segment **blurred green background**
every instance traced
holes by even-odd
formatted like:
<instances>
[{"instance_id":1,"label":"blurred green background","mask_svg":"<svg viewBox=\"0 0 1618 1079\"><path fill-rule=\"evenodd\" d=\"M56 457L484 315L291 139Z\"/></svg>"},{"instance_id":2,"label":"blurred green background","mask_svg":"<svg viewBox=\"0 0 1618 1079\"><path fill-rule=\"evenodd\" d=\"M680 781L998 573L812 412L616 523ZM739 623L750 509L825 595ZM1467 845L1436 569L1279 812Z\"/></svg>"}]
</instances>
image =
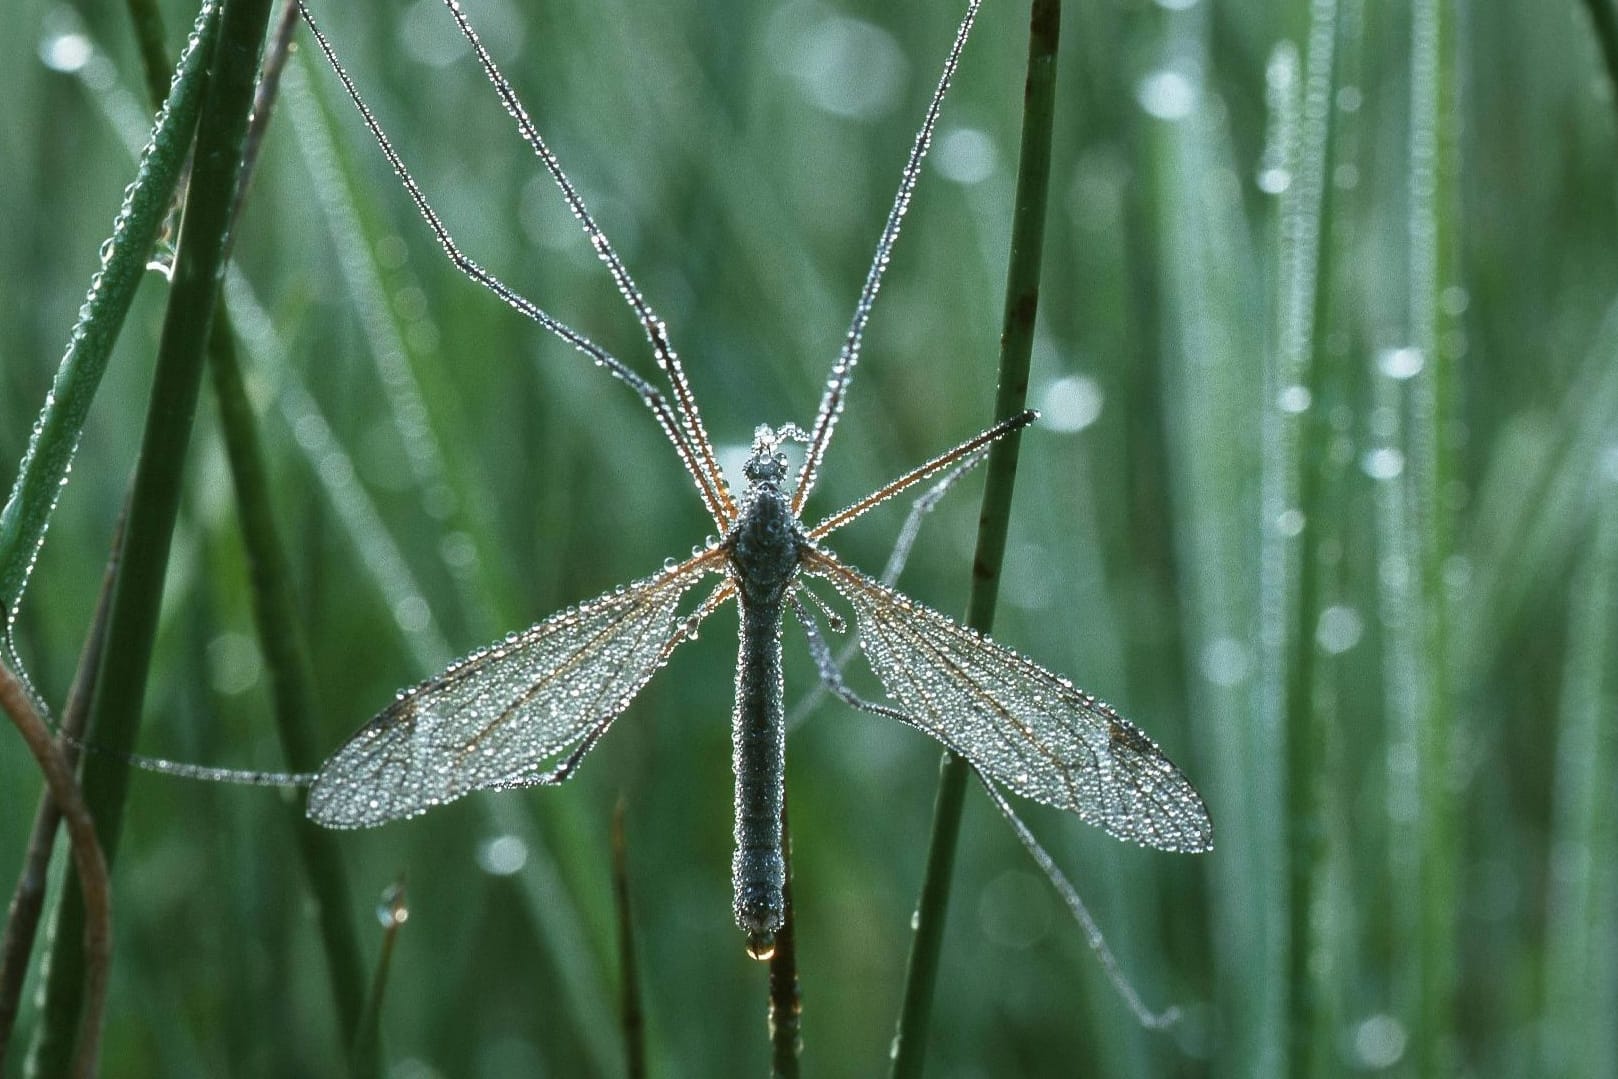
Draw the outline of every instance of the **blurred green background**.
<instances>
[{"instance_id":1,"label":"blurred green background","mask_svg":"<svg viewBox=\"0 0 1618 1079\"><path fill-rule=\"evenodd\" d=\"M1065 816L1025 807L1148 1003L1185 1009L1169 1034L1138 1029L1050 888L980 793L970 794L928 1059L935 1076L1348 1073L1594 1076L1618 1071L1618 677L1618 331L1613 94L1583 5L1095 0L1065 9L1045 279L1030 399L1046 416L1025 438L996 637L1118 705L1178 761L1210 804L1217 850L1196 858L1127 848ZM632 394L449 269L308 41L292 59L236 246L228 296L261 425L314 669L323 750L455 655L655 568L711 531L673 452ZM471 0L468 11L674 336L716 439L734 457L758 423L809 422L958 13L957 5ZM392 1076L616 1075L621 1066L608 824L620 796L654 1075L759 1074L766 1066L765 969L747 958L730 916L732 615L727 609L650 686L566 788L473 797L412 822L340 837L368 963L378 948L371 899L402 874L411 896L382 1019ZM136 773L114 882L117 943L106 1075L339 1075L345 1053L283 795ZM979 20L868 336L859 377L810 515L831 511L989 423L1020 113L1027 6L991 0ZM0 46L0 461L18 461L150 120L126 13L118 6L12 0ZM886 1068L928 832L938 749L915 732L822 702L791 735L789 763L807 1075L870 1075ZM648 374L640 332L435 0L316 6L362 90L468 254ZM189 763L280 769L212 396L204 389L139 749ZM58 706L72 676L139 438L166 287L150 274L109 369L16 632L36 684ZM948 613L963 610L981 479L965 483L928 522L902 588ZM17 739L0 736L0 871L19 866L39 780ZM837 535L838 552L875 573L904 515L892 506ZM814 688L798 632L787 629L789 702ZM195 9L165 0L171 60ZM18 1074L34 1013L26 1006L4 1074Z\"/></svg>"}]
</instances>

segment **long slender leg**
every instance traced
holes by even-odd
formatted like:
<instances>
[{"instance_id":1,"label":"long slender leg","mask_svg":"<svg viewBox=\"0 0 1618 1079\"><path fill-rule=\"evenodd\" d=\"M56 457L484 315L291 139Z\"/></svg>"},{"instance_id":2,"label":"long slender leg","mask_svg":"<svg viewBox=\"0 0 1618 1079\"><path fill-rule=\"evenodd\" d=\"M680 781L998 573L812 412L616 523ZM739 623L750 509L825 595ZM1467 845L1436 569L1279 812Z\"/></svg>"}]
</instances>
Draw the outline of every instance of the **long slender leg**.
<instances>
[{"instance_id":1,"label":"long slender leg","mask_svg":"<svg viewBox=\"0 0 1618 1079\"><path fill-rule=\"evenodd\" d=\"M1177 1007L1155 1012L1147 1008L1134 987L1127 979L1094 919L1073 885L999 790L985 777L974 769L986 793L1013 830L1019 840L1056 890L1085 934L1088 943L1115 989L1144 1028L1159 1029L1172 1025L1180 1017ZM909 717L898 709L862 698L846 685L828 644L801 602L793 601L794 610L808 637L810 653L827 690L852 707L873 714L911 724Z\"/></svg>"},{"instance_id":2,"label":"long slender leg","mask_svg":"<svg viewBox=\"0 0 1618 1079\"><path fill-rule=\"evenodd\" d=\"M810 613L801 601L794 598L792 605L794 612L805 631L811 656L823 685L826 690L853 708L914 726L910 717L899 709L862 698L845 683L837 660Z\"/></svg>"},{"instance_id":3,"label":"long slender leg","mask_svg":"<svg viewBox=\"0 0 1618 1079\"><path fill-rule=\"evenodd\" d=\"M1174 1025L1180 1018L1180 1010L1173 1006L1156 1013L1147 1007L1125 974L1090 912L1075 888L998 788L974 768L983 788L1023 845L1061 897L1086 936L1086 940L1113 986L1142 1026L1148 1029L1163 1029Z\"/></svg>"},{"instance_id":4,"label":"long slender leg","mask_svg":"<svg viewBox=\"0 0 1618 1079\"><path fill-rule=\"evenodd\" d=\"M1025 411L1002 421L890 482L859 501L819 522L808 531L810 540L817 540L845 525L880 504L985 448L994 442L1032 423L1039 414L1033 410Z\"/></svg>"},{"instance_id":5,"label":"long slender leg","mask_svg":"<svg viewBox=\"0 0 1618 1079\"><path fill-rule=\"evenodd\" d=\"M834 364L812 430L806 455L792 502L793 510L800 512L813 486L844 402L858 360L862 337L920 174L922 162L930 145L937 119L982 0L970 0L901 176L901 181L878 243L838 358Z\"/></svg>"},{"instance_id":6,"label":"long slender leg","mask_svg":"<svg viewBox=\"0 0 1618 1079\"><path fill-rule=\"evenodd\" d=\"M560 190L568 206L646 333L658 366L669 378L684 430L727 516L722 525L734 519L735 510L685 373L668 337L666 326L647 301L602 229L597 225L581 197L531 119L508 79L504 76L474 30L458 0L444 1L510 116Z\"/></svg>"},{"instance_id":7,"label":"long slender leg","mask_svg":"<svg viewBox=\"0 0 1618 1079\"><path fill-rule=\"evenodd\" d=\"M893 587L902 573L924 521L954 484L987 458L987 448L980 448L963 458L930 488L914 501L892 549L879 580L885 585ZM823 682L799 700L787 718L787 730L792 731L806 718L827 690ZM843 620L806 586L800 586L800 592L814 602L831 624L829 628L840 634L843 629ZM839 672L844 669L858 647L857 642L849 641L831 658L832 666Z\"/></svg>"},{"instance_id":8,"label":"long slender leg","mask_svg":"<svg viewBox=\"0 0 1618 1079\"><path fill-rule=\"evenodd\" d=\"M727 491L717 472L706 465L662 393L602 347L538 307L463 253L443 224L337 58L335 51L302 0L298 8L316 41L391 167L449 259L465 276L488 289L508 305L587 356L629 386L651 410L692 477L713 519L723 528L735 517Z\"/></svg>"},{"instance_id":9,"label":"long slender leg","mask_svg":"<svg viewBox=\"0 0 1618 1079\"><path fill-rule=\"evenodd\" d=\"M986 447L970 453L951 469L932 487L915 499L907 516L897 535L893 548L878 579L885 585L894 586L906 566L924 520L958 481L987 459L988 451Z\"/></svg>"}]
</instances>

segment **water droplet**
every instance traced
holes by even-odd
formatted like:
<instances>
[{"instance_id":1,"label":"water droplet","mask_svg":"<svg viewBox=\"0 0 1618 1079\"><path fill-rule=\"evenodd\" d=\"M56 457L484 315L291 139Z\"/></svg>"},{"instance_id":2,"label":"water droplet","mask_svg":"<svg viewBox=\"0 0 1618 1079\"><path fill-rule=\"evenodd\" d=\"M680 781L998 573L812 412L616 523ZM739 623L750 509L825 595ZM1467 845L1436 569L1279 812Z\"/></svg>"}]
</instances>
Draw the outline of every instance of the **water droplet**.
<instances>
[{"instance_id":1,"label":"water droplet","mask_svg":"<svg viewBox=\"0 0 1618 1079\"><path fill-rule=\"evenodd\" d=\"M1232 637L1219 637L1211 641L1205 646L1202 656L1202 670L1205 678L1214 685L1225 687L1237 686L1245 680L1250 670L1250 658L1247 646L1241 641Z\"/></svg>"},{"instance_id":2,"label":"water droplet","mask_svg":"<svg viewBox=\"0 0 1618 1079\"><path fill-rule=\"evenodd\" d=\"M1361 462L1362 469L1370 478L1378 480L1388 480L1396 478L1402 473L1404 466L1404 455L1397 449L1390 447L1383 447L1371 451L1364 455Z\"/></svg>"},{"instance_id":3,"label":"water droplet","mask_svg":"<svg viewBox=\"0 0 1618 1079\"><path fill-rule=\"evenodd\" d=\"M262 670L262 659L255 640L250 635L234 632L225 632L215 637L207 646L206 656L211 685L216 692L226 697L243 693L257 684Z\"/></svg>"},{"instance_id":4,"label":"water droplet","mask_svg":"<svg viewBox=\"0 0 1618 1079\"><path fill-rule=\"evenodd\" d=\"M935 167L941 176L950 181L965 185L978 184L993 175L999 168L999 156L994 141L986 132L973 128L958 128L940 134L934 154Z\"/></svg>"},{"instance_id":5,"label":"water droplet","mask_svg":"<svg viewBox=\"0 0 1618 1079\"><path fill-rule=\"evenodd\" d=\"M1292 174L1290 170L1280 166L1270 166L1261 170L1257 178L1257 183L1260 190L1267 194L1278 195L1288 190L1292 182Z\"/></svg>"},{"instance_id":6,"label":"water droplet","mask_svg":"<svg viewBox=\"0 0 1618 1079\"><path fill-rule=\"evenodd\" d=\"M1385 377L1401 380L1412 378L1420 372L1424 365L1424 356L1422 350L1415 347L1407 346L1398 348L1386 349L1379 352L1377 358L1378 369Z\"/></svg>"},{"instance_id":7,"label":"water droplet","mask_svg":"<svg viewBox=\"0 0 1618 1079\"><path fill-rule=\"evenodd\" d=\"M1378 1014L1366 1018L1355 1027L1352 1038L1353 1053L1359 1066L1366 1070L1380 1070L1391 1068L1401 1060L1405 1052L1408 1039L1404 1025L1392 1015Z\"/></svg>"},{"instance_id":8,"label":"water droplet","mask_svg":"<svg viewBox=\"0 0 1618 1079\"><path fill-rule=\"evenodd\" d=\"M528 856L528 849L523 840L514 835L507 834L490 838L480 845L477 854L478 864L485 872L495 876L512 876L525 866Z\"/></svg>"},{"instance_id":9,"label":"water droplet","mask_svg":"<svg viewBox=\"0 0 1618 1079\"><path fill-rule=\"evenodd\" d=\"M1300 414L1308 410L1312 401L1312 395L1308 387L1294 384L1283 387L1278 393L1277 398L1278 407L1284 412L1292 414Z\"/></svg>"},{"instance_id":10,"label":"water droplet","mask_svg":"<svg viewBox=\"0 0 1618 1079\"><path fill-rule=\"evenodd\" d=\"M377 917L384 930L399 929L408 919L409 913L404 886L400 883L395 883L384 890L375 909Z\"/></svg>"},{"instance_id":11,"label":"water droplet","mask_svg":"<svg viewBox=\"0 0 1618 1079\"><path fill-rule=\"evenodd\" d=\"M1140 105L1150 115L1161 120L1175 120L1182 119L1189 115L1198 103L1199 89L1185 74L1174 70L1165 69L1149 74L1137 86L1136 97Z\"/></svg>"},{"instance_id":12,"label":"water droplet","mask_svg":"<svg viewBox=\"0 0 1618 1079\"><path fill-rule=\"evenodd\" d=\"M1104 396L1098 384L1087 376L1075 375L1057 379L1048 385L1041 396L1039 408L1042 415L1043 426L1050 430L1061 433L1072 433L1084 430L1096 422L1102 411Z\"/></svg>"},{"instance_id":13,"label":"water droplet","mask_svg":"<svg viewBox=\"0 0 1618 1079\"><path fill-rule=\"evenodd\" d=\"M88 64L94 53L94 48L88 37L79 32L65 32L48 36L40 44L39 55L42 62L52 70L70 74L79 72Z\"/></svg>"},{"instance_id":14,"label":"water droplet","mask_svg":"<svg viewBox=\"0 0 1618 1079\"><path fill-rule=\"evenodd\" d=\"M1316 644L1327 654L1341 654L1353 648L1360 641L1363 631L1363 620L1357 611L1352 608L1340 605L1332 605L1321 612L1316 626Z\"/></svg>"},{"instance_id":15,"label":"water droplet","mask_svg":"<svg viewBox=\"0 0 1618 1079\"><path fill-rule=\"evenodd\" d=\"M424 631L431 623L431 611L426 601L421 595L411 595L399 600L394 607L394 619L401 629L408 633L418 633Z\"/></svg>"},{"instance_id":16,"label":"water droplet","mask_svg":"<svg viewBox=\"0 0 1618 1079\"><path fill-rule=\"evenodd\" d=\"M872 121L890 113L896 106L909 69L903 51L891 35L874 24L850 17L823 14L822 10L808 5L787 5L772 20L768 31L770 52L779 71L798 85L801 93L817 107L836 116Z\"/></svg>"},{"instance_id":17,"label":"water droplet","mask_svg":"<svg viewBox=\"0 0 1618 1079\"><path fill-rule=\"evenodd\" d=\"M326 454L321 458L318 467L323 481L329 488L340 489L347 487L353 481L353 466L347 456L340 452L334 451Z\"/></svg>"},{"instance_id":18,"label":"water droplet","mask_svg":"<svg viewBox=\"0 0 1618 1079\"><path fill-rule=\"evenodd\" d=\"M750 934L746 946L748 954L756 960L767 961L774 956L776 948L774 933L760 932Z\"/></svg>"},{"instance_id":19,"label":"water droplet","mask_svg":"<svg viewBox=\"0 0 1618 1079\"><path fill-rule=\"evenodd\" d=\"M477 552L475 542L470 534L464 531L453 531L446 534L440 542L440 555L446 565L456 569L466 569L477 563Z\"/></svg>"},{"instance_id":20,"label":"water droplet","mask_svg":"<svg viewBox=\"0 0 1618 1079\"><path fill-rule=\"evenodd\" d=\"M1020 950L1032 947L1049 935L1052 927L1052 912L1044 880L1024 871L1010 870L1001 874L986 885L979 894L978 919L985 936L1001 947Z\"/></svg>"}]
</instances>

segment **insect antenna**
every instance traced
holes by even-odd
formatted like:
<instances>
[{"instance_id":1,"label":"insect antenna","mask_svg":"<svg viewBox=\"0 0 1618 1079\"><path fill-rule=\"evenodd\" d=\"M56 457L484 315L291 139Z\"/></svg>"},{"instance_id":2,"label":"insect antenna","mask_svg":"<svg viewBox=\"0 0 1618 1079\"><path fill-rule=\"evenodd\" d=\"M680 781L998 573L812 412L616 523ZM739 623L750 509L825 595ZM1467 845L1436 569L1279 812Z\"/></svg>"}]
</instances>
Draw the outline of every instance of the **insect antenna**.
<instances>
[{"instance_id":1,"label":"insect antenna","mask_svg":"<svg viewBox=\"0 0 1618 1079\"><path fill-rule=\"evenodd\" d=\"M683 417L678 420L663 393L599 345L551 315L507 285L462 252L418 185L338 58L332 46L305 4L299 0L299 12L390 166L449 259L462 274L491 291L506 304L584 354L629 386L653 413L692 478L712 518L723 527L734 517L734 510L718 470L707 463L703 454L690 440Z\"/></svg>"},{"instance_id":2,"label":"insect antenna","mask_svg":"<svg viewBox=\"0 0 1618 1079\"><path fill-rule=\"evenodd\" d=\"M813 486L838 419L841 413L858 358L863 334L921 171L922 162L928 151L942 104L953 79L962 53L982 0L971 0L958 28L942 72L902 172L901 181L884 226L839 355L834 365L815 418L792 507L800 512Z\"/></svg>"},{"instance_id":3,"label":"insect antenna","mask_svg":"<svg viewBox=\"0 0 1618 1079\"><path fill-rule=\"evenodd\" d=\"M723 476L686 375L667 334L666 325L650 306L608 238L590 214L582 198L538 130L508 79L504 76L471 25L459 0L444 1L510 116L563 195L568 206L641 325L652 348L657 365L668 377L684 431L710 480ZM724 482L715 482L714 491L727 516L721 525L735 518L736 509Z\"/></svg>"}]
</instances>

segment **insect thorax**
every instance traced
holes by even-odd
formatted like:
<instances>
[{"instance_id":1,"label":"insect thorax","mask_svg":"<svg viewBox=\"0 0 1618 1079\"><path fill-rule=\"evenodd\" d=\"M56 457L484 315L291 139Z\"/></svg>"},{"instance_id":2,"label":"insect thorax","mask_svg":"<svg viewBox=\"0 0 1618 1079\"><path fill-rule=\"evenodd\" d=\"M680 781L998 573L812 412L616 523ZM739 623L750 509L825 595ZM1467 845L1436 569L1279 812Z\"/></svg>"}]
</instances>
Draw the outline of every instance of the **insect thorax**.
<instances>
[{"instance_id":1,"label":"insect thorax","mask_svg":"<svg viewBox=\"0 0 1618 1079\"><path fill-rule=\"evenodd\" d=\"M777 602L797 570L807 541L788 497L780 488L788 469L786 456L779 450L779 435L763 426L755 435L752 452L743 470L749 484L741 500L741 511L725 540L735 578L745 599L757 602Z\"/></svg>"},{"instance_id":2,"label":"insect thorax","mask_svg":"<svg viewBox=\"0 0 1618 1079\"><path fill-rule=\"evenodd\" d=\"M798 522L791 510L789 498L771 481L754 481L747 490L740 513L726 540L734 575L746 600L777 601L797 570L805 540Z\"/></svg>"}]
</instances>

